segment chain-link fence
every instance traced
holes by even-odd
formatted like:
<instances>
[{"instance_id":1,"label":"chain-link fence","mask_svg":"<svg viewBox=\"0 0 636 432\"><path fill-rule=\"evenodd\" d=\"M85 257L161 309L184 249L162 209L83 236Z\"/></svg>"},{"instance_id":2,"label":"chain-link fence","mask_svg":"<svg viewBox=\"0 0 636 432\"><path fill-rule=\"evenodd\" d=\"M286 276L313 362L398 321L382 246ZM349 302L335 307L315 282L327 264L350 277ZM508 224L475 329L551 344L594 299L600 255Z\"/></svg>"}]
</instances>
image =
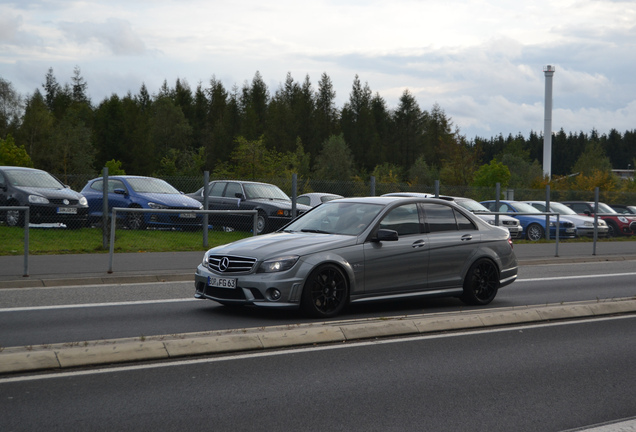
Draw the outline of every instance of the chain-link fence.
<instances>
[{"instance_id":1,"label":"chain-link fence","mask_svg":"<svg viewBox=\"0 0 636 432\"><path fill-rule=\"evenodd\" d=\"M202 250L253 235L255 225L257 234L273 231L308 209L291 199L312 192L331 193L347 197L377 195L394 192L415 192L466 197L481 201L496 199L497 189L445 185L438 182L432 185L420 185L376 182L374 178L355 181L333 181L290 177L255 179L266 186L249 188L240 180L210 179L209 201L206 202L203 188L206 176L194 177L168 177L162 178L175 192L173 197L176 201L162 201L166 195L153 189L145 190L146 198L135 196L134 186L126 182L119 176L110 176L106 195L103 185L93 187L94 197L87 192L96 176L56 176L76 191L84 191L89 203L86 224L72 225L53 218L48 223L30 224L29 254L108 253L110 246L110 221L104 218L104 197L108 203L106 213L109 217L113 207L154 209L158 212L118 212L114 252L159 251L185 251ZM21 211L2 209L0 213L0 255L20 255L24 253L24 229L19 216ZM551 201L594 201L594 191L576 191L553 189L518 189L500 191L500 199L521 200L545 200L548 195ZM600 190L599 202L636 205L636 193ZM70 204L53 204L56 217L73 211ZM255 224L252 215L235 213L240 210L258 210L258 219ZM204 208L205 204L209 210L223 210L219 213L202 214L194 212ZM0 198L0 206L11 206L6 195ZM38 204L30 204L32 221ZM278 196L269 186L283 192ZM180 210L163 213L159 210ZM219 192L218 187L223 187L224 191Z\"/></svg>"}]
</instances>

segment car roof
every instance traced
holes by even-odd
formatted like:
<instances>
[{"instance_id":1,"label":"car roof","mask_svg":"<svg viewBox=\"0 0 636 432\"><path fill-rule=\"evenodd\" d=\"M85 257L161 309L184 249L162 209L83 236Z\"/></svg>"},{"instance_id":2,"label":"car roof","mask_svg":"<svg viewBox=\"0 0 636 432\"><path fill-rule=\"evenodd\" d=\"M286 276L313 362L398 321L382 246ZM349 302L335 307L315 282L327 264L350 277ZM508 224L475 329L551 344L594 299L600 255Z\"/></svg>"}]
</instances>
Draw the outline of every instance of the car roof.
<instances>
[{"instance_id":1,"label":"car roof","mask_svg":"<svg viewBox=\"0 0 636 432\"><path fill-rule=\"evenodd\" d=\"M34 168L27 167L13 166L0 166L0 169L7 170L7 169L12 170L32 171L37 171L46 172L46 171Z\"/></svg>"}]
</instances>

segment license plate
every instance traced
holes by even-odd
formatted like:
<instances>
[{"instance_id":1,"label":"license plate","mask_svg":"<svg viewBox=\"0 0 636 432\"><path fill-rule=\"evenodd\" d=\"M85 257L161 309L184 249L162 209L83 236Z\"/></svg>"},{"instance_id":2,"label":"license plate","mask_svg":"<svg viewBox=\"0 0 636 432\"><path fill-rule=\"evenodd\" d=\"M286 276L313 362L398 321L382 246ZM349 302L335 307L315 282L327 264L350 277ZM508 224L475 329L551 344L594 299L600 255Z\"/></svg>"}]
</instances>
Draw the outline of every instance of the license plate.
<instances>
[{"instance_id":1,"label":"license plate","mask_svg":"<svg viewBox=\"0 0 636 432\"><path fill-rule=\"evenodd\" d=\"M575 232L575 229L573 228L567 228L566 231L566 233L571 233Z\"/></svg>"},{"instance_id":2,"label":"license plate","mask_svg":"<svg viewBox=\"0 0 636 432\"><path fill-rule=\"evenodd\" d=\"M60 207L57 209L57 213L60 214L77 214L77 208Z\"/></svg>"},{"instance_id":3,"label":"license plate","mask_svg":"<svg viewBox=\"0 0 636 432\"><path fill-rule=\"evenodd\" d=\"M185 218L192 219L196 217L197 216L193 213L182 213L178 215L181 218Z\"/></svg>"},{"instance_id":4,"label":"license plate","mask_svg":"<svg viewBox=\"0 0 636 432\"><path fill-rule=\"evenodd\" d=\"M236 283L237 279L235 278L220 278L208 276L208 286L212 286L222 288L226 288L231 289L236 288Z\"/></svg>"}]
</instances>

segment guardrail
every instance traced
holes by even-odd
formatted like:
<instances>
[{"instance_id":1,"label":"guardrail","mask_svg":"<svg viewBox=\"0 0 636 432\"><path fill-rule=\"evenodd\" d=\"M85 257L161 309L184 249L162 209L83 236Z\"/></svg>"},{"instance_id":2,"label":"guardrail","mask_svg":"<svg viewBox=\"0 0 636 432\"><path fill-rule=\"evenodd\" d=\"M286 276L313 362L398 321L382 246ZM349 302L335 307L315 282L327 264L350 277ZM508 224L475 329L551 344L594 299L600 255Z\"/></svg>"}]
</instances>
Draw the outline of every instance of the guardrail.
<instances>
[{"instance_id":1,"label":"guardrail","mask_svg":"<svg viewBox=\"0 0 636 432\"><path fill-rule=\"evenodd\" d=\"M30 214L30 210L28 206L0 206L0 211L7 211L12 210L23 211L25 212L24 223L24 264L23 277L28 277L29 275L28 265L29 251L29 234Z\"/></svg>"},{"instance_id":2,"label":"guardrail","mask_svg":"<svg viewBox=\"0 0 636 432\"><path fill-rule=\"evenodd\" d=\"M113 207L110 225L109 258L109 264L108 273L113 273L114 246L115 244L115 235L117 216L117 212L124 213L151 213L155 214L160 213L175 214L188 213L208 215L213 214L228 214L232 215L241 214L248 214L253 216L253 222L252 231L253 235L257 235L257 228L258 210L189 210L159 209L126 208L124 207Z\"/></svg>"}]
</instances>

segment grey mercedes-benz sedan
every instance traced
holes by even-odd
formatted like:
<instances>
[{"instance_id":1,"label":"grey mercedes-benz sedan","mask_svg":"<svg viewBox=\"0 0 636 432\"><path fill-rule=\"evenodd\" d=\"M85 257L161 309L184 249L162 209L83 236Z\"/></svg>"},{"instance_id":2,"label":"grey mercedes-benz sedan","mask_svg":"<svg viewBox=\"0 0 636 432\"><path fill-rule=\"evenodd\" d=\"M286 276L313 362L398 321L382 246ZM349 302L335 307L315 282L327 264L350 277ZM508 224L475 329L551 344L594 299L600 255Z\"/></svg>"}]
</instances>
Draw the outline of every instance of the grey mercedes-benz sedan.
<instances>
[{"instance_id":1,"label":"grey mercedes-benz sedan","mask_svg":"<svg viewBox=\"0 0 636 432\"><path fill-rule=\"evenodd\" d=\"M336 316L349 303L435 296L453 296L470 305L486 305L494 299L499 288L510 284L517 278L517 262L509 232L504 229L490 225L467 210L449 201L431 198L397 197L365 197L334 200L316 207L274 233L251 237L207 250L195 274L195 298L210 299L225 305L251 305L263 307L299 309L315 318Z\"/></svg>"}]
</instances>

